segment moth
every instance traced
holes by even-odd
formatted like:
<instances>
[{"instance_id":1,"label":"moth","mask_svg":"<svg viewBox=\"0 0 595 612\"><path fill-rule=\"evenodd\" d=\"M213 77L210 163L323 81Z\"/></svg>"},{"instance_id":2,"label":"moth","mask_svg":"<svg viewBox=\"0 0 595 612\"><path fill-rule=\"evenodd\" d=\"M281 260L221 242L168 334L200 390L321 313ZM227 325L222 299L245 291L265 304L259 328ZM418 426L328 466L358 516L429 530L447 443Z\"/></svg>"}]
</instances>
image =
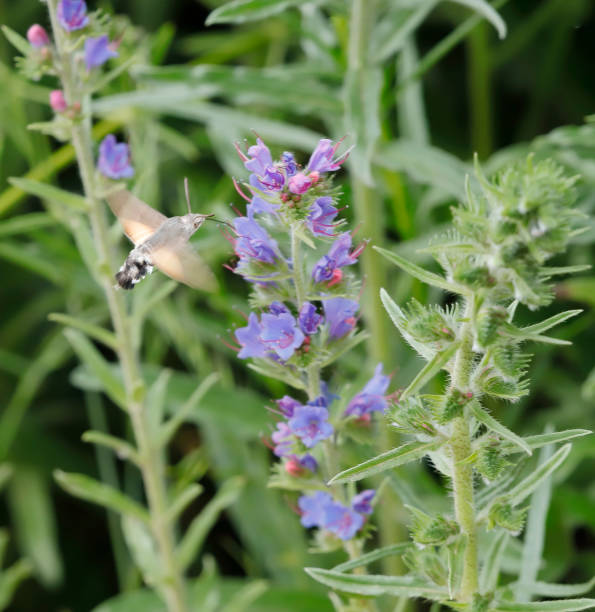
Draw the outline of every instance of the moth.
<instances>
[{"instance_id":1,"label":"moth","mask_svg":"<svg viewBox=\"0 0 595 612\"><path fill-rule=\"evenodd\" d=\"M141 200L125 189L120 190L106 196L107 201L112 211L122 225L124 232L134 245L120 269L115 276L118 287L129 290L151 273L155 267L171 278L196 289L214 290L217 285L214 275L189 243L189 239L202 225L206 220L216 220L212 214L195 214L191 213L187 179L185 185L188 215L167 217Z\"/></svg>"}]
</instances>

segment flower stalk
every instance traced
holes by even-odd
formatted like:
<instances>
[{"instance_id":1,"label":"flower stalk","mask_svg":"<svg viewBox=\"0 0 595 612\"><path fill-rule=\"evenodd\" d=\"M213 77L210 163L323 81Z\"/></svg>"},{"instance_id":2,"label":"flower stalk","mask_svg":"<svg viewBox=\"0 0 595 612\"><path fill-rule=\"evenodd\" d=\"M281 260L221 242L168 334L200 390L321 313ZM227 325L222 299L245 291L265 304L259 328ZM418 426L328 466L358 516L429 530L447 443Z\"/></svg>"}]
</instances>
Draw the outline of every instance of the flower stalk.
<instances>
[{"instance_id":1,"label":"flower stalk","mask_svg":"<svg viewBox=\"0 0 595 612\"><path fill-rule=\"evenodd\" d=\"M170 612L185 612L187 608L184 579L175 557L175 541L171 523L167 518L168 505L163 456L159 449L155 448L149 432L149 423L144 405L145 387L140 370L138 355L135 349L123 295L114 288L112 274L114 266L103 205L97 195L91 126L90 96L81 94L75 75L72 55L67 48L66 33L59 23L57 13L57 0L47 0L57 56L56 65L67 103L71 106L80 104L83 119L72 122L71 138L75 152L85 196L89 204L89 216L94 244L98 257L98 275L105 295L117 341L117 356L121 366L126 396L126 404L139 453L141 473L146 492L150 516L150 525L164 570L164 578L161 585L162 595Z\"/></svg>"}]
</instances>

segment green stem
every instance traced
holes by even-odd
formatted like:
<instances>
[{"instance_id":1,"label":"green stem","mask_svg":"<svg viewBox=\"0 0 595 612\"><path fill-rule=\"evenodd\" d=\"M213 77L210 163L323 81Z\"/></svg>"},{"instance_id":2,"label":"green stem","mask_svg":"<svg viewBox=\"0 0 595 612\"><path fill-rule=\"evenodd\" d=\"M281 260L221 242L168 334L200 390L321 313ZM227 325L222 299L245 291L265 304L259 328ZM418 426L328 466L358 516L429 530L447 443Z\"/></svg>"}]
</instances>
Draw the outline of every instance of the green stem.
<instances>
[{"instance_id":1,"label":"green stem","mask_svg":"<svg viewBox=\"0 0 595 612\"><path fill-rule=\"evenodd\" d=\"M100 281L105 294L118 344L117 354L121 366L127 400L127 407L141 460L140 467L146 492L151 519L151 528L160 554L164 572L161 591L170 612L187 612L184 579L175 557L175 542L172 527L166 517L167 507L167 492L165 480L163 455L155 448L150 436L149 423L144 407L145 386L141 375L138 356L134 348L130 326L122 293L114 288L111 272L114 268L111 255L107 224L102 203L96 196L94 163L92 150L90 99L82 98L76 82L72 57L65 50L66 43L65 34L56 19L56 0L49 0L48 5L65 97L69 104L81 103L83 120L74 122L72 129L72 144L74 148L85 195L90 205L89 215L94 242L97 253Z\"/></svg>"},{"instance_id":2,"label":"green stem","mask_svg":"<svg viewBox=\"0 0 595 612\"><path fill-rule=\"evenodd\" d=\"M475 518L475 508L473 494L473 467L465 461L471 453L471 439L468 422L461 416L453 419L450 443L453 468L453 488L455 515L461 531L466 537L466 541L464 557L463 574L458 600L462 602L471 602L474 593L478 591L478 567L477 534ZM456 354L452 378L452 388L464 390L469 386L469 379L473 361L473 327L474 303L473 299L469 299L466 305L463 324L461 332L461 344Z\"/></svg>"}]
</instances>

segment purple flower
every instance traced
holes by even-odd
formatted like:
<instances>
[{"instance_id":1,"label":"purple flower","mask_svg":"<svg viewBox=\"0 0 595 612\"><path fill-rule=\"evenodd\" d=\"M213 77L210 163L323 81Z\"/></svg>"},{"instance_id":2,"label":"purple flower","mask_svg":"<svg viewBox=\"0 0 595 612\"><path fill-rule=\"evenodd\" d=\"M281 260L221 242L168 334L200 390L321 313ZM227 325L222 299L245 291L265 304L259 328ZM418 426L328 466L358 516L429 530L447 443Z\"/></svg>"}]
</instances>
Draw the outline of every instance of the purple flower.
<instances>
[{"instance_id":1,"label":"purple flower","mask_svg":"<svg viewBox=\"0 0 595 612\"><path fill-rule=\"evenodd\" d=\"M261 177L265 175L267 169L273 165L271 154L269 149L260 138L257 138L257 144L252 146L248 150L248 156L251 158L244 162L244 166L251 172Z\"/></svg>"},{"instance_id":2,"label":"purple flower","mask_svg":"<svg viewBox=\"0 0 595 612\"><path fill-rule=\"evenodd\" d=\"M315 446L318 442L331 436L333 432L333 427L327 422L328 416L328 411L325 407L319 406L314 406L309 404L295 408L293 417L289 421L289 426L295 435L299 437L304 445L308 448Z\"/></svg>"},{"instance_id":3,"label":"purple flower","mask_svg":"<svg viewBox=\"0 0 595 612\"><path fill-rule=\"evenodd\" d=\"M328 196L324 196L317 199L310 207L310 213L306 219L306 223L311 232L315 235L324 236L328 236L332 235L330 231L333 226L333 221L339 211L332 204L332 197Z\"/></svg>"},{"instance_id":4,"label":"purple flower","mask_svg":"<svg viewBox=\"0 0 595 612\"><path fill-rule=\"evenodd\" d=\"M298 320L300 328L305 334L310 335L315 334L323 319L321 315L317 314L317 309L311 302L305 302L302 306L299 313Z\"/></svg>"},{"instance_id":5,"label":"purple flower","mask_svg":"<svg viewBox=\"0 0 595 612\"><path fill-rule=\"evenodd\" d=\"M110 44L107 35L103 35L95 38L90 37L86 39L84 47L85 51L85 59L87 71L89 71L104 64L109 59L118 56L118 53L110 48Z\"/></svg>"},{"instance_id":6,"label":"purple flower","mask_svg":"<svg viewBox=\"0 0 595 612\"><path fill-rule=\"evenodd\" d=\"M352 509L359 513L368 515L372 513L372 507L370 503L374 497L376 493L374 489L369 489L363 491L352 498Z\"/></svg>"},{"instance_id":7,"label":"purple flower","mask_svg":"<svg viewBox=\"0 0 595 612\"><path fill-rule=\"evenodd\" d=\"M114 179L131 178L134 174L134 170L130 163L130 152L127 143L117 143L115 136L111 134L104 138L100 145L99 150L98 168L100 172L109 178Z\"/></svg>"},{"instance_id":8,"label":"purple flower","mask_svg":"<svg viewBox=\"0 0 595 612\"><path fill-rule=\"evenodd\" d=\"M50 41L49 37L46 31L43 27L38 24L34 24L29 27L27 34L27 38L30 44L35 48L41 48L49 45Z\"/></svg>"},{"instance_id":9,"label":"purple flower","mask_svg":"<svg viewBox=\"0 0 595 612\"><path fill-rule=\"evenodd\" d=\"M335 399L339 399L340 396L332 393L329 389L328 385L325 381L321 381L320 385L321 387L322 396L324 399L326 406L330 406Z\"/></svg>"},{"instance_id":10,"label":"purple flower","mask_svg":"<svg viewBox=\"0 0 595 612\"><path fill-rule=\"evenodd\" d=\"M347 232L338 236L329 250L328 254L322 257L315 265L312 272L312 278L318 283L331 280L338 269L345 266L351 265L357 262L357 256L362 252L360 248L350 254L352 243L351 235Z\"/></svg>"},{"instance_id":11,"label":"purple flower","mask_svg":"<svg viewBox=\"0 0 595 612\"><path fill-rule=\"evenodd\" d=\"M261 328L257 315L254 313L250 313L247 327L239 328L235 331L235 337L242 348L238 354L239 359L244 359L252 357L266 357L268 350L267 345L263 343L262 339L260 338Z\"/></svg>"},{"instance_id":12,"label":"purple flower","mask_svg":"<svg viewBox=\"0 0 595 612\"><path fill-rule=\"evenodd\" d=\"M324 506L324 512L323 527L333 533L342 540L348 540L352 538L363 525L364 521L362 515L349 508L346 507L339 503L331 503Z\"/></svg>"},{"instance_id":13,"label":"purple flower","mask_svg":"<svg viewBox=\"0 0 595 612\"><path fill-rule=\"evenodd\" d=\"M280 169L275 166L271 166L265 170L265 173L259 179L262 184L267 190L274 191L280 191L284 187L285 183L285 175Z\"/></svg>"},{"instance_id":14,"label":"purple flower","mask_svg":"<svg viewBox=\"0 0 595 612\"><path fill-rule=\"evenodd\" d=\"M308 469L312 473L316 472L318 468L318 464L315 458L311 454L307 454L302 457L299 460L300 465L304 468Z\"/></svg>"},{"instance_id":15,"label":"purple flower","mask_svg":"<svg viewBox=\"0 0 595 612\"><path fill-rule=\"evenodd\" d=\"M288 457L291 453L291 449L294 443L293 437L293 433L289 426L284 422L279 422L277 425L277 430L271 434L272 441L275 445L273 450L275 455L278 457Z\"/></svg>"},{"instance_id":16,"label":"purple flower","mask_svg":"<svg viewBox=\"0 0 595 612\"><path fill-rule=\"evenodd\" d=\"M296 408L301 406L302 404L293 398L287 395L285 395L280 399L276 401L277 404L281 412L288 418L292 417Z\"/></svg>"},{"instance_id":17,"label":"purple flower","mask_svg":"<svg viewBox=\"0 0 595 612\"><path fill-rule=\"evenodd\" d=\"M276 252L277 248L277 243L269 235L266 230L259 225L255 220L247 217L238 217L233 222L238 237L235 243L235 251L241 260L255 259L265 263L273 263L277 258Z\"/></svg>"},{"instance_id":18,"label":"purple flower","mask_svg":"<svg viewBox=\"0 0 595 612\"><path fill-rule=\"evenodd\" d=\"M343 298L333 298L323 302L325 314L325 319L329 327L329 335L331 339L335 339L343 337L353 329L357 322L355 316L360 305L355 301Z\"/></svg>"},{"instance_id":19,"label":"purple flower","mask_svg":"<svg viewBox=\"0 0 595 612\"><path fill-rule=\"evenodd\" d=\"M57 12L58 21L62 26L65 29L70 32L76 30L86 27L89 23L89 19L86 13L87 11L86 3L82 0L61 0L58 5Z\"/></svg>"},{"instance_id":20,"label":"purple flower","mask_svg":"<svg viewBox=\"0 0 595 612\"><path fill-rule=\"evenodd\" d=\"M384 395L388 387L390 381L390 377L382 374L383 367L381 363L376 367L374 376L370 379L361 392L354 396L345 410L345 415L360 417L373 412L379 412L383 413L387 408L387 403Z\"/></svg>"},{"instance_id":21,"label":"purple flower","mask_svg":"<svg viewBox=\"0 0 595 612\"><path fill-rule=\"evenodd\" d=\"M333 157L340 143L333 145L332 141L328 139L321 139L311 156L306 169L309 171L325 172L337 170L340 166L347 158L349 151L348 151L339 158L333 160Z\"/></svg>"},{"instance_id":22,"label":"purple flower","mask_svg":"<svg viewBox=\"0 0 595 612\"><path fill-rule=\"evenodd\" d=\"M299 195L305 193L312 185L312 179L304 174L305 173L300 172L290 177L288 183L288 187L289 191L295 194Z\"/></svg>"},{"instance_id":23,"label":"purple flower","mask_svg":"<svg viewBox=\"0 0 595 612\"><path fill-rule=\"evenodd\" d=\"M261 338L281 359L286 360L292 356L295 350L301 346L305 337L297 325L294 317L288 313L283 313L278 315L270 314L263 314L261 318L262 331L261 332Z\"/></svg>"},{"instance_id":24,"label":"purple flower","mask_svg":"<svg viewBox=\"0 0 595 612\"><path fill-rule=\"evenodd\" d=\"M281 156L281 162L285 170L287 176L290 177L294 175L297 171L297 166L294 155L290 152L284 152Z\"/></svg>"},{"instance_id":25,"label":"purple flower","mask_svg":"<svg viewBox=\"0 0 595 612\"><path fill-rule=\"evenodd\" d=\"M301 524L305 527L319 527L323 525L326 507L334 502L330 494L322 491L318 491L311 495L304 495L299 498L298 502L298 506L302 514L301 519Z\"/></svg>"},{"instance_id":26,"label":"purple flower","mask_svg":"<svg viewBox=\"0 0 595 612\"><path fill-rule=\"evenodd\" d=\"M274 301L270 304L269 309L269 313L277 315L286 313L290 314L290 312L288 308L281 302L277 301Z\"/></svg>"}]
</instances>

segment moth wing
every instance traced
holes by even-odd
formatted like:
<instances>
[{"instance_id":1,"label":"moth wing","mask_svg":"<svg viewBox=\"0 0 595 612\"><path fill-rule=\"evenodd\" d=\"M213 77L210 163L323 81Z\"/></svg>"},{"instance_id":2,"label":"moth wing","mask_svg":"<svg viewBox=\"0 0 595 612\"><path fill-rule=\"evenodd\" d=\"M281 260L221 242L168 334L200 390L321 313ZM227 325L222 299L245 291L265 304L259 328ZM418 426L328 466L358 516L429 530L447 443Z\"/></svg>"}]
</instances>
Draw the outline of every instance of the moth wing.
<instances>
[{"instance_id":1,"label":"moth wing","mask_svg":"<svg viewBox=\"0 0 595 612\"><path fill-rule=\"evenodd\" d=\"M170 244L158 247L151 251L151 257L153 264L169 277L196 289L211 291L217 289L217 281L212 272L202 259L187 242L178 244Z\"/></svg>"},{"instance_id":2,"label":"moth wing","mask_svg":"<svg viewBox=\"0 0 595 612\"><path fill-rule=\"evenodd\" d=\"M124 232L133 243L136 246L143 242L153 234L167 219L167 217L144 202L125 189L122 189L107 196L106 199L112 211L122 225Z\"/></svg>"}]
</instances>

